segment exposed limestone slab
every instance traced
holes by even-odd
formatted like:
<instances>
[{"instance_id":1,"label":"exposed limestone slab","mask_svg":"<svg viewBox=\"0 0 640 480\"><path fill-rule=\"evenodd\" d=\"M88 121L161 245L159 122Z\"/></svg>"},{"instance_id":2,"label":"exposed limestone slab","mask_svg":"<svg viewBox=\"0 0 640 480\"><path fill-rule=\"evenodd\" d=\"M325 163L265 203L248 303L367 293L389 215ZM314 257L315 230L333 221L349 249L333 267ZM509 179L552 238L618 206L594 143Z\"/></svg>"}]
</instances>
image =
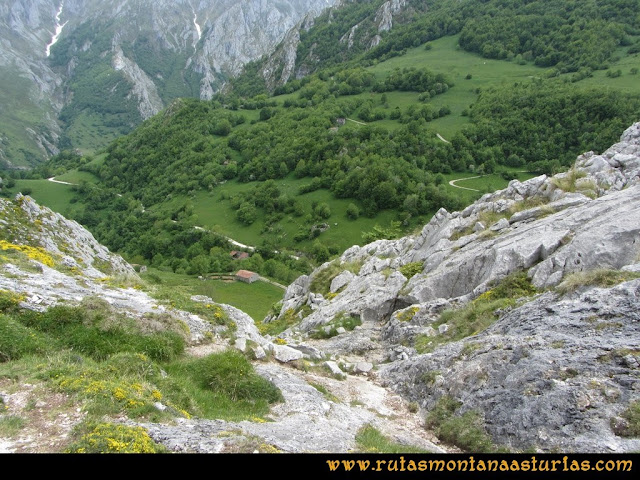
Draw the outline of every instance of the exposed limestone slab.
<instances>
[{"instance_id":1,"label":"exposed limestone slab","mask_svg":"<svg viewBox=\"0 0 640 480\"><path fill-rule=\"evenodd\" d=\"M282 363L286 363L303 358L303 353L300 351L285 345L277 345L271 344L270 348L273 353L275 359Z\"/></svg>"},{"instance_id":2,"label":"exposed limestone slab","mask_svg":"<svg viewBox=\"0 0 640 480\"><path fill-rule=\"evenodd\" d=\"M354 274L349 271L345 270L336 276L331 282L330 288L330 292L334 293L336 292L348 284L355 276Z\"/></svg>"}]
</instances>

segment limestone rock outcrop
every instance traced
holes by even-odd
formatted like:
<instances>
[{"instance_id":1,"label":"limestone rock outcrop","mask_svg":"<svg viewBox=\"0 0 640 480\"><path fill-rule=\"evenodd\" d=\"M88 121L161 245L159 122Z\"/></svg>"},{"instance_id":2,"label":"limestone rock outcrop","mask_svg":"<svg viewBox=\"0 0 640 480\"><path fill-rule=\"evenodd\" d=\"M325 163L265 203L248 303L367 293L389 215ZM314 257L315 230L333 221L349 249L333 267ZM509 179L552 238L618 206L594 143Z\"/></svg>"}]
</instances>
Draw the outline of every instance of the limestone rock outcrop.
<instances>
[{"instance_id":1,"label":"limestone rock outcrop","mask_svg":"<svg viewBox=\"0 0 640 480\"><path fill-rule=\"evenodd\" d=\"M512 181L506 189L486 195L459 213L440 209L418 235L350 247L340 258L322 266L287 290L286 307L303 319L288 334L305 336L345 315L358 316L365 327L378 329L390 363L381 366L378 375L385 383L428 411L445 395L462 403L460 414L471 410L480 416L495 443L515 450L534 449L541 451L635 451L640 445L640 440L627 438L610 426L623 423L624 411L634 402L640 401L637 354L640 350L640 281L620 272L636 273L640 257L640 122L627 129L619 142L598 156L593 151L580 156L571 170L553 177L540 176L524 182ZM520 272L538 292L534 297L516 299L510 308L494 312L496 320L488 329L458 340L438 341L430 353L420 354L415 339L437 339L456 327L443 320L442 311L462 308L500 284L506 278ZM332 355L351 355L349 337L359 338L356 330L332 346ZM597 284L598 272L617 281Z\"/></svg>"}]
</instances>

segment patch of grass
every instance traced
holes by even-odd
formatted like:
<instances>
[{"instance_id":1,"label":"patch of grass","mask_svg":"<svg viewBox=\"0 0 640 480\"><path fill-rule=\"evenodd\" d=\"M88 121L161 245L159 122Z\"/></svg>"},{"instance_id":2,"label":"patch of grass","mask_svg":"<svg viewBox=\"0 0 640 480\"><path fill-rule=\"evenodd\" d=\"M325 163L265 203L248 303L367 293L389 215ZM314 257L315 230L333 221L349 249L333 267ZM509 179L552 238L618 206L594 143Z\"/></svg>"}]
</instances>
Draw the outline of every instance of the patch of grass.
<instances>
[{"instance_id":1,"label":"patch of grass","mask_svg":"<svg viewBox=\"0 0 640 480\"><path fill-rule=\"evenodd\" d=\"M145 354L158 361L167 361L177 357L184 351L184 338L177 333L168 331L157 332L147 335L141 334L131 320L111 313L92 315L82 307L55 306L42 313L24 311L19 318L22 324L36 331L57 339L58 344L81 354L89 356L97 360L103 360L116 353L125 351Z\"/></svg>"},{"instance_id":2,"label":"patch of grass","mask_svg":"<svg viewBox=\"0 0 640 480\"><path fill-rule=\"evenodd\" d=\"M619 434L626 437L640 437L640 401L633 401L628 407L621 415L628 423L627 427Z\"/></svg>"},{"instance_id":3,"label":"patch of grass","mask_svg":"<svg viewBox=\"0 0 640 480\"><path fill-rule=\"evenodd\" d=\"M434 384L437 376L441 374L442 373L438 370L431 370L422 374L421 379L425 384L430 385Z\"/></svg>"},{"instance_id":4,"label":"patch of grass","mask_svg":"<svg viewBox=\"0 0 640 480\"><path fill-rule=\"evenodd\" d=\"M499 220L508 216L508 212L496 212L485 210L478 215L477 221L467 227L461 230L455 232L451 235L450 240L455 241L472 233L476 222L482 223L486 229L479 233L479 238L490 238L498 234L488 229Z\"/></svg>"},{"instance_id":5,"label":"patch of grass","mask_svg":"<svg viewBox=\"0 0 640 480\"><path fill-rule=\"evenodd\" d=\"M396 443L390 440L386 437L377 429L370 425L366 425L358 431L355 438L357 445L359 451L371 453L430 453L423 449L413 446Z\"/></svg>"},{"instance_id":6,"label":"patch of grass","mask_svg":"<svg viewBox=\"0 0 640 480\"><path fill-rule=\"evenodd\" d=\"M206 296L221 304L228 304L240 309L249 315L256 321L260 321L268 315L271 305L282 299L283 291L276 286L260 281L250 284L234 281L230 282L209 279L201 280L196 277L149 268L147 273L140 275L142 279L148 282L151 295L170 304L173 302L174 306L195 313L202 312L203 304L190 300L191 295L201 295ZM208 317L212 312L203 311Z\"/></svg>"},{"instance_id":7,"label":"patch of grass","mask_svg":"<svg viewBox=\"0 0 640 480\"><path fill-rule=\"evenodd\" d=\"M302 230L310 234L312 223L304 219L312 214L312 207L315 202L328 204L331 212L330 218L323 220L331 227L319 236L324 245L341 252L356 244L362 244L362 232L371 230L376 224L389 224L398 214L391 210L382 211L372 218L362 215L355 220L348 220L347 209L351 203L356 204L359 209L363 210L362 204L354 199L335 198L329 189L321 189L303 194L298 193L301 187L310 183L310 178L298 179L291 173L288 177L274 180L275 184L283 194L296 199L303 207L302 216L287 212L281 220L269 226L268 216L263 209L258 209L256 221L248 226L239 221L236 216L237 208L233 207L231 199L235 196L254 190L259 182L242 182L231 180L216 186L213 192L199 191L191 198L200 226L216 231L248 245L261 245L266 238L278 245L278 249L284 251L309 251L315 239L307 238L295 241L296 234ZM172 205L186 201L186 196L175 196L172 200L151 209L170 209ZM419 224L422 219L414 218L412 224ZM211 208L214 203L216 208Z\"/></svg>"},{"instance_id":8,"label":"patch of grass","mask_svg":"<svg viewBox=\"0 0 640 480\"><path fill-rule=\"evenodd\" d=\"M562 177L555 176L551 179L551 183L558 188L566 192L576 192L579 188L579 180L587 176L587 173L581 170L578 170L574 168L570 168Z\"/></svg>"},{"instance_id":9,"label":"patch of grass","mask_svg":"<svg viewBox=\"0 0 640 480\"><path fill-rule=\"evenodd\" d=\"M635 279L640 277L640 273L634 272L629 272L607 269L597 269L585 272L578 272L568 275L555 289L563 295L574 292L580 288L586 286L611 287L623 282Z\"/></svg>"},{"instance_id":10,"label":"patch of grass","mask_svg":"<svg viewBox=\"0 0 640 480\"><path fill-rule=\"evenodd\" d=\"M434 323L434 327L445 324L450 328L442 334L434 336L418 335L415 340L414 348L421 354L433 351L438 345L460 340L479 333L487 328L498 319L497 311L513 306L518 298L532 296L536 291L524 272L509 275L505 278L492 289L484 293L474 300L461 308L445 310L441 315L439 320Z\"/></svg>"},{"instance_id":11,"label":"patch of grass","mask_svg":"<svg viewBox=\"0 0 640 480\"><path fill-rule=\"evenodd\" d=\"M310 284L310 290L313 292L322 294L323 296L328 294L330 290L331 281L343 271L347 270L352 273L357 274L365 261L346 262L341 264L339 258L330 263L324 268L316 273Z\"/></svg>"},{"instance_id":12,"label":"patch of grass","mask_svg":"<svg viewBox=\"0 0 640 480\"><path fill-rule=\"evenodd\" d=\"M168 453L167 449L153 441L144 428L124 425L119 425L108 423L101 423L90 427L90 431L83 435L75 442L66 449L64 453Z\"/></svg>"},{"instance_id":13,"label":"patch of grass","mask_svg":"<svg viewBox=\"0 0 640 480\"><path fill-rule=\"evenodd\" d=\"M288 328L296 324L300 321L296 311L292 309L288 309L280 318L267 323L261 322L257 322L256 325L262 335L269 335L274 336L279 334Z\"/></svg>"},{"instance_id":14,"label":"patch of grass","mask_svg":"<svg viewBox=\"0 0 640 480\"><path fill-rule=\"evenodd\" d=\"M14 415L2 415L0 418L0 437L10 438L18 434L22 428L24 428L26 422L22 417Z\"/></svg>"},{"instance_id":15,"label":"patch of grass","mask_svg":"<svg viewBox=\"0 0 640 480\"><path fill-rule=\"evenodd\" d=\"M0 315L0 362L5 362L18 359L31 354L42 354L53 349L53 342L43 334L21 324L12 318L5 315Z\"/></svg>"},{"instance_id":16,"label":"patch of grass","mask_svg":"<svg viewBox=\"0 0 640 480\"><path fill-rule=\"evenodd\" d=\"M283 400L280 390L272 383L255 373L248 359L238 352L229 350L224 352L197 359L186 359L167 365L167 369L192 397L198 402L204 416L211 418L241 419L243 418L260 417L268 413L269 405Z\"/></svg>"},{"instance_id":17,"label":"patch of grass","mask_svg":"<svg viewBox=\"0 0 640 480\"><path fill-rule=\"evenodd\" d=\"M461 415L454 415L462 404L449 396L442 396L426 418L426 427L433 430L436 435L442 440L451 444L455 445L468 452L485 453L495 452L496 450L491 439L484 430L483 422L481 416L476 412L468 411Z\"/></svg>"},{"instance_id":18,"label":"patch of grass","mask_svg":"<svg viewBox=\"0 0 640 480\"><path fill-rule=\"evenodd\" d=\"M76 196L71 187L73 186L51 182L47 180L16 180L16 184L12 191L16 193L27 188L31 189L30 195L38 203L68 217L73 206L72 199Z\"/></svg>"},{"instance_id":19,"label":"patch of grass","mask_svg":"<svg viewBox=\"0 0 640 480\"><path fill-rule=\"evenodd\" d=\"M337 329L341 327L348 331L352 331L357 326L361 325L362 323L360 316L356 314L347 314L343 312L339 312L331 321L315 330L309 333L309 337L316 339L324 339L333 337L338 335Z\"/></svg>"},{"instance_id":20,"label":"patch of grass","mask_svg":"<svg viewBox=\"0 0 640 480\"><path fill-rule=\"evenodd\" d=\"M324 386L320 384L312 382L308 383L310 385L321 393L323 394L326 399L335 403L340 403L340 402L339 398L334 395Z\"/></svg>"}]
</instances>

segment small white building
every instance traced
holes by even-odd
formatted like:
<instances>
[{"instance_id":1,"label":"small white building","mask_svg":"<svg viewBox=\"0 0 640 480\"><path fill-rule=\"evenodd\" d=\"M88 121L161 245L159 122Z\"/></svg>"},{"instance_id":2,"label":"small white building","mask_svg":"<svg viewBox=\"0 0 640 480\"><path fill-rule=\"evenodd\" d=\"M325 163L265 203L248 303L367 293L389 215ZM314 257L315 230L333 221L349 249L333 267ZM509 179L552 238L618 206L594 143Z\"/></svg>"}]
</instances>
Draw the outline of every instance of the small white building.
<instances>
[{"instance_id":1,"label":"small white building","mask_svg":"<svg viewBox=\"0 0 640 480\"><path fill-rule=\"evenodd\" d=\"M259 280L259 276L257 273L246 270L239 270L236 274L236 280L245 282L246 283L252 283Z\"/></svg>"}]
</instances>

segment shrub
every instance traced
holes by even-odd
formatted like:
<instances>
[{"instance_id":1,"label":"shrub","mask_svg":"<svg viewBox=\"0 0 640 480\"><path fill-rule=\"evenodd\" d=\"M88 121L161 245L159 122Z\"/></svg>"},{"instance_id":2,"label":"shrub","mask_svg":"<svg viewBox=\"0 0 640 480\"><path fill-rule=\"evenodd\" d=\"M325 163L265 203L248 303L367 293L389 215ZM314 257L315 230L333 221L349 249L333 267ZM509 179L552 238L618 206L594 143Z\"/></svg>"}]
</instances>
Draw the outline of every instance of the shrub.
<instances>
[{"instance_id":1,"label":"shrub","mask_svg":"<svg viewBox=\"0 0 640 480\"><path fill-rule=\"evenodd\" d=\"M408 279L412 278L415 275L422 272L424 266L422 262L411 262L399 268L400 272Z\"/></svg>"},{"instance_id":2,"label":"shrub","mask_svg":"<svg viewBox=\"0 0 640 480\"><path fill-rule=\"evenodd\" d=\"M67 448L66 453L166 453L167 449L153 441L144 428L106 423L96 425L89 433L82 436L81 439Z\"/></svg>"},{"instance_id":3,"label":"shrub","mask_svg":"<svg viewBox=\"0 0 640 480\"><path fill-rule=\"evenodd\" d=\"M280 390L272 383L255 373L249 361L241 353L229 350L222 353L210 355L192 362L189 370L194 378L203 387L214 392L224 394L234 401L245 400L254 402L263 401L270 403L278 402L283 400Z\"/></svg>"}]
</instances>

